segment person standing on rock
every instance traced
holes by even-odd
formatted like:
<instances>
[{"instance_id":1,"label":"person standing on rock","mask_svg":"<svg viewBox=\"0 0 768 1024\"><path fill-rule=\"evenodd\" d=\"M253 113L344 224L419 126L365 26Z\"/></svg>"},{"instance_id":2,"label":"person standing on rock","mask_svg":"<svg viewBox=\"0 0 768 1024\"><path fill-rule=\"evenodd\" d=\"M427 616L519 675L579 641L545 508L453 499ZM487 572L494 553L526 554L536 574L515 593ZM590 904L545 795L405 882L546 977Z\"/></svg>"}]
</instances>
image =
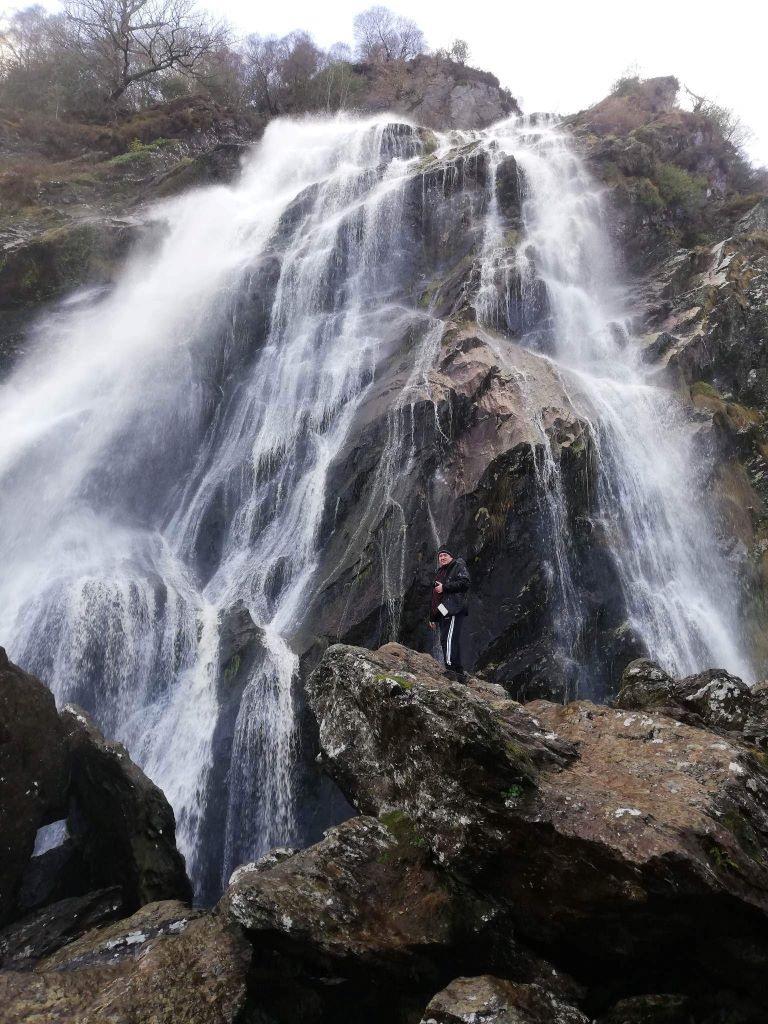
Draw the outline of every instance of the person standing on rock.
<instances>
[{"instance_id":1,"label":"person standing on rock","mask_svg":"<svg viewBox=\"0 0 768 1024\"><path fill-rule=\"evenodd\" d=\"M439 569L432 593L430 615L430 629L439 628L441 644L446 667L446 674L460 682L466 682L465 671L462 661L461 636L463 619L467 614L467 594L471 581L465 562L460 558L455 558L449 550L444 546L439 549L438 556Z\"/></svg>"}]
</instances>

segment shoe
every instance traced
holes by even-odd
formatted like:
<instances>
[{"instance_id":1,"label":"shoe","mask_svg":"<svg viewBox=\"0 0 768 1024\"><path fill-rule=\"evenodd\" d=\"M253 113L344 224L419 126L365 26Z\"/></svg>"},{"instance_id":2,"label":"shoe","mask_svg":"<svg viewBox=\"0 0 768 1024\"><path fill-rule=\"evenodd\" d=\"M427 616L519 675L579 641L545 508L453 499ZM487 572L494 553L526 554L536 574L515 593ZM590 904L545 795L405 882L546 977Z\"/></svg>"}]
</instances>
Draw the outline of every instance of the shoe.
<instances>
[{"instance_id":1,"label":"shoe","mask_svg":"<svg viewBox=\"0 0 768 1024\"><path fill-rule=\"evenodd\" d=\"M443 672L444 676L451 681L458 681L458 676L456 672L452 669L447 668Z\"/></svg>"},{"instance_id":2,"label":"shoe","mask_svg":"<svg viewBox=\"0 0 768 1024\"><path fill-rule=\"evenodd\" d=\"M458 682L464 685L468 685L468 677L466 672L462 670L456 672L456 677Z\"/></svg>"}]
</instances>

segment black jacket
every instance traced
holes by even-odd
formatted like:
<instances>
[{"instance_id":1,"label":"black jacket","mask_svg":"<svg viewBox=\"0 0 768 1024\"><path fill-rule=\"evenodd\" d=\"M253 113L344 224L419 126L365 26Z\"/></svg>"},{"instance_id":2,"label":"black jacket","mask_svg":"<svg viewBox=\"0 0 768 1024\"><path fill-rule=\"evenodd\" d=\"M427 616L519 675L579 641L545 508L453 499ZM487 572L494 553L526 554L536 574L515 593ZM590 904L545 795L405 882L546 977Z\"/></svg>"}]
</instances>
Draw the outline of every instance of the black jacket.
<instances>
[{"instance_id":1,"label":"black jacket","mask_svg":"<svg viewBox=\"0 0 768 1024\"><path fill-rule=\"evenodd\" d=\"M438 602L443 604L447 609L449 615L467 615L467 595L471 582L469 573L463 559L457 557L447 566L447 570L443 584L443 590ZM431 616L436 622L444 617L438 612L436 616Z\"/></svg>"}]
</instances>

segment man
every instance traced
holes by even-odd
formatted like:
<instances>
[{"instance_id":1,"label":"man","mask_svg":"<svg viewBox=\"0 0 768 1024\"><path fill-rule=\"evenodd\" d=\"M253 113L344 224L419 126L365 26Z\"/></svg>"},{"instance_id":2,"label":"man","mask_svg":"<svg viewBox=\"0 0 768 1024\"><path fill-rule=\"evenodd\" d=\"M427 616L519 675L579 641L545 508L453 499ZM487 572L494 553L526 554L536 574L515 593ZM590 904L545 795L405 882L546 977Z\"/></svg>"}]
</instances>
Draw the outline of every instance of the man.
<instances>
[{"instance_id":1,"label":"man","mask_svg":"<svg viewBox=\"0 0 768 1024\"><path fill-rule=\"evenodd\" d=\"M438 556L439 569L432 593L430 616L430 629L439 627L441 644L446 666L446 674L460 682L466 682L465 671L462 663L461 640L462 619L467 615L467 593L471 581L465 562L459 558L454 558L451 552L444 546L439 549Z\"/></svg>"}]
</instances>

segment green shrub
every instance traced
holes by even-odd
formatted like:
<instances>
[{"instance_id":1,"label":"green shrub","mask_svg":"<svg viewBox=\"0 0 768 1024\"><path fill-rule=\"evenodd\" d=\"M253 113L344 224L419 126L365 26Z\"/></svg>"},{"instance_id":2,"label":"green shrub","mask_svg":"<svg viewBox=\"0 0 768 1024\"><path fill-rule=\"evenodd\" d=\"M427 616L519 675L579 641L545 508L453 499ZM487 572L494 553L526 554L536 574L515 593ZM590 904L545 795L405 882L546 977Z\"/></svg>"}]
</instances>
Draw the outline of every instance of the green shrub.
<instances>
[{"instance_id":1,"label":"green shrub","mask_svg":"<svg viewBox=\"0 0 768 1024\"><path fill-rule=\"evenodd\" d=\"M687 212L692 212L702 206L706 198L707 179L701 176L693 175L672 163L663 163L658 165L655 173L656 185L660 194L669 205L680 207Z\"/></svg>"},{"instance_id":2,"label":"green shrub","mask_svg":"<svg viewBox=\"0 0 768 1024\"><path fill-rule=\"evenodd\" d=\"M664 209L666 204L659 190L655 184L647 178L638 178L633 190L636 201L649 210L657 210Z\"/></svg>"}]
</instances>

